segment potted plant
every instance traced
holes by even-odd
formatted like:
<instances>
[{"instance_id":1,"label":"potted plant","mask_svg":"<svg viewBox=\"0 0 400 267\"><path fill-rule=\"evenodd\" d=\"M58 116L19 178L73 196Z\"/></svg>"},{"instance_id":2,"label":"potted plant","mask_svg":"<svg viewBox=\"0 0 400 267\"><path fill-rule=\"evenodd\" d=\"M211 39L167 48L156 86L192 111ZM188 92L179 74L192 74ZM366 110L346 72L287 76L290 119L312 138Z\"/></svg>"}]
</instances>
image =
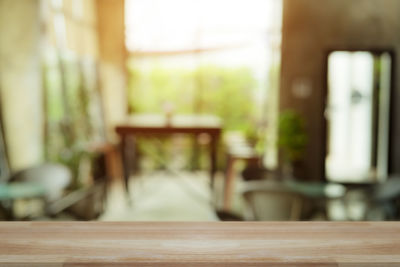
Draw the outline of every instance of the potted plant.
<instances>
[{"instance_id":1,"label":"potted plant","mask_svg":"<svg viewBox=\"0 0 400 267\"><path fill-rule=\"evenodd\" d=\"M294 165L296 165L302 157L307 143L307 136L305 130L305 124L304 120L302 116L296 112L292 110L285 110L279 115L278 130L278 146L280 150L282 165L282 172L285 177L290 178L294 178L293 171L294 173Z\"/></svg>"}]
</instances>

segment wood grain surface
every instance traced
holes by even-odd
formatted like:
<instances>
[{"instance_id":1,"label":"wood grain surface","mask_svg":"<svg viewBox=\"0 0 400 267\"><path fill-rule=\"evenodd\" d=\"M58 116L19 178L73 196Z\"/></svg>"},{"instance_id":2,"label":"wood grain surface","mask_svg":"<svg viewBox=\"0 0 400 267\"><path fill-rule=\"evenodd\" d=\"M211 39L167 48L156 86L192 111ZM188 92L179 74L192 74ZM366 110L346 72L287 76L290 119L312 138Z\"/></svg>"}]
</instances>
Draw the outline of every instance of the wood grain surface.
<instances>
[{"instance_id":1,"label":"wood grain surface","mask_svg":"<svg viewBox=\"0 0 400 267\"><path fill-rule=\"evenodd\" d=\"M304 222L229 223L225 222L204 223L162 222L158 223L134 222L3 222L0 226L0 266L400 266L400 222L358 222L354 223Z\"/></svg>"}]
</instances>

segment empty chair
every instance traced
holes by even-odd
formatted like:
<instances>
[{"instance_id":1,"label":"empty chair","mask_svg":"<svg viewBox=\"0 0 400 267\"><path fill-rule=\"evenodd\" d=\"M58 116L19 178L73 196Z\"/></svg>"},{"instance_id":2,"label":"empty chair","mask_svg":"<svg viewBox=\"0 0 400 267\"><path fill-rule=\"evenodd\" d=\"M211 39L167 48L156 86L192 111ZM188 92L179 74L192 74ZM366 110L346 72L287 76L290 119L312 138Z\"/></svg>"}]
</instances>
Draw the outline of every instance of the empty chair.
<instances>
[{"instance_id":1,"label":"empty chair","mask_svg":"<svg viewBox=\"0 0 400 267\"><path fill-rule=\"evenodd\" d=\"M338 206L342 211L344 219L349 220L362 220L373 221L396 220L400 219L400 210L399 206L400 194L400 177L390 177L385 182L376 184L353 186L349 188L340 206Z\"/></svg>"},{"instance_id":2,"label":"empty chair","mask_svg":"<svg viewBox=\"0 0 400 267\"><path fill-rule=\"evenodd\" d=\"M368 220L398 220L400 216L399 208L400 192L400 177L396 176L392 176L385 182L374 185L371 191L368 208L365 219Z\"/></svg>"},{"instance_id":3,"label":"empty chair","mask_svg":"<svg viewBox=\"0 0 400 267\"><path fill-rule=\"evenodd\" d=\"M24 182L34 184L38 184L42 186L45 190L46 199L49 201L53 201L61 197L65 188L71 183L72 175L70 170L66 166L59 164L49 163L45 163L40 165L25 169L16 173L10 178L10 182Z\"/></svg>"},{"instance_id":4,"label":"empty chair","mask_svg":"<svg viewBox=\"0 0 400 267\"><path fill-rule=\"evenodd\" d=\"M295 192L283 183L275 181L252 181L245 183L245 187L242 191L247 204L250 209L250 215L247 214L247 219L251 219L259 221L293 221L301 219L302 212L302 208L304 201L304 197Z\"/></svg>"}]
</instances>

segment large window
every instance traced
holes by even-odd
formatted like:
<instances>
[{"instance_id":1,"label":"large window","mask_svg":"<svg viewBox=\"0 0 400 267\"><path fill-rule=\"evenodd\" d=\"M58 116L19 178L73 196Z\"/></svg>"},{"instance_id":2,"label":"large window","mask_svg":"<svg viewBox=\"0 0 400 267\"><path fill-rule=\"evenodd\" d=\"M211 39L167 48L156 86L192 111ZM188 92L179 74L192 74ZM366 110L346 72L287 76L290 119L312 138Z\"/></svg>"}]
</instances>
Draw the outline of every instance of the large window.
<instances>
[{"instance_id":1,"label":"large window","mask_svg":"<svg viewBox=\"0 0 400 267\"><path fill-rule=\"evenodd\" d=\"M91 144L104 141L105 137L102 109L99 88L97 70L98 47L97 32L97 25L95 11L95 0L78 1L72 0L48 0L42 1L44 33L43 72L45 127L45 144L46 160L53 161L60 161L67 164L76 171L80 161L81 155Z\"/></svg>"},{"instance_id":2,"label":"large window","mask_svg":"<svg viewBox=\"0 0 400 267\"><path fill-rule=\"evenodd\" d=\"M224 119L225 129L239 131L246 135L265 135L266 128L275 126L277 105L278 72L280 59L281 19L282 5L281 0L246 0L232 1L224 0L214 1L210 0L198 1L176 0L126 0L126 43L129 53L128 69L129 73L129 105L131 112L162 112L165 106L172 107L178 113L213 113ZM269 142L274 143L274 131L269 131Z\"/></svg>"}]
</instances>

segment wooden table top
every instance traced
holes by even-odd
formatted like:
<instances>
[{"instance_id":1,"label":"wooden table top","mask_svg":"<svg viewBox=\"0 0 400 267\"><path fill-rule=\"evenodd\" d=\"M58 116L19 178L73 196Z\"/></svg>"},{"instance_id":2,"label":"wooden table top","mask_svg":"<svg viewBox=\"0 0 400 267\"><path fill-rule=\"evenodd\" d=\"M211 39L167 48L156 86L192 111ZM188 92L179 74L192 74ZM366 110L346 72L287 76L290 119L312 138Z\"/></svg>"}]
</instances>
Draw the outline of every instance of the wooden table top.
<instances>
[{"instance_id":1,"label":"wooden table top","mask_svg":"<svg viewBox=\"0 0 400 267\"><path fill-rule=\"evenodd\" d=\"M356 222L352 223L306 222L268 222L264 223L248 222L218 222L202 223L162 222L158 223L136 222L4 222L0 224L0 266L311 266L400 266L400 222Z\"/></svg>"},{"instance_id":2,"label":"wooden table top","mask_svg":"<svg viewBox=\"0 0 400 267\"><path fill-rule=\"evenodd\" d=\"M187 131L220 131L222 126L221 120L219 117L212 115L186 115L178 114L174 115L170 118L168 118L164 115L160 114L139 114L130 116L125 120L117 124L116 131L121 134L128 132L135 131L139 132L158 131L156 132L165 131L172 131L179 132L180 130L184 132Z\"/></svg>"}]
</instances>

